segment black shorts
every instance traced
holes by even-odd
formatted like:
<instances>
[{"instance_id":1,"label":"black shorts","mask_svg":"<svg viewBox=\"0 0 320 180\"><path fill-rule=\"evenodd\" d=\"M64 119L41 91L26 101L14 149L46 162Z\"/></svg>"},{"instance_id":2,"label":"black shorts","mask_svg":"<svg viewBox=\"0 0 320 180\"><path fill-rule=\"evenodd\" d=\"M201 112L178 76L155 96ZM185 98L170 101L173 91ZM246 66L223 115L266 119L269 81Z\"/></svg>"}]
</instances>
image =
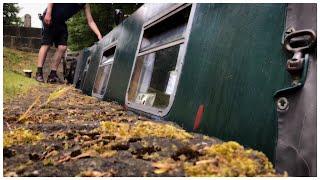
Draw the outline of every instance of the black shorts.
<instances>
[{"instance_id":1,"label":"black shorts","mask_svg":"<svg viewBox=\"0 0 320 180\"><path fill-rule=\"evenodd\" d=\"M42 36L41 46L42 45L48 45L52 46L54 42L55 47L57 47L59 45L67 45L68 35L67 25L64 23L53 23L49 26L45 25L43 21Z\"/></svg>"}]
</instances>

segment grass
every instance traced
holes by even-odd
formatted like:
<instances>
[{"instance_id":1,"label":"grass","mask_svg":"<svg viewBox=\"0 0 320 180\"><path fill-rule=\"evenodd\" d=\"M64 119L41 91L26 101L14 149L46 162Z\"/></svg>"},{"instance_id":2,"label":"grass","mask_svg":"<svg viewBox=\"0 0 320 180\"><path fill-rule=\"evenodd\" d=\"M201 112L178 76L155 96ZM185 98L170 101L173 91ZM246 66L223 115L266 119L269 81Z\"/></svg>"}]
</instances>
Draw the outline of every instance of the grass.
<instances>
[{"instance_id":1,"label":"grass","mask_svg":"<svg viewBox=\"0 0 320 180\"><path fill-rule=\"evenodd\" d=\"M31 72L36 72L36 66L37 58L38 54L34 53L26 52L21 51L7 48L4 47L3 50L4 70L8 70L19 73L19 74L24 75L23 70L24 69L29 69L33 71Z\"/></svg>"},{"instance_id":2,"label":"grass","mask_svg":"<svg viewBox=\"0 0 320 180\"><path fill-rule=\"evenodd\" d=\"M9 100L19 94L25 93L26 92L32 87L39 84L38 82L31 78L24 77L23 75L10 71L4 70L4 99L5 101Z\"/></svg>"},{"instance_id":3,"label":"grass","mask_svg":"<svg viewBox=\"0 0 320 180\"><path fill-rule=\"evenodd\" d=\"M4 101L7 101L18 95L26 92L32 87L36 85L39 85L39 83L33 79L25 77L24 74L23 69L31 69L34 73L36 70L36 63L37 55L36 53L32 53L24 52L7 48L4 48L4 56L3 58L4 62L3 73L3 77Z\"/></svg>"}]
</instances>

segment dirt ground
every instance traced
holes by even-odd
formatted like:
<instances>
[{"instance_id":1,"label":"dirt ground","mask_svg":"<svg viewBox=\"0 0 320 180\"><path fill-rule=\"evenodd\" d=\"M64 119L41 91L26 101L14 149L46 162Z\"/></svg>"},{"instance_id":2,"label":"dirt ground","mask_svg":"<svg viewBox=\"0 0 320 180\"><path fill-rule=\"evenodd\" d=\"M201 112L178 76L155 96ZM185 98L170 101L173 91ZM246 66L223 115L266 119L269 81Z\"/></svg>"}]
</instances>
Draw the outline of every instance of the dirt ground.
<instances>
[{"instance_id":1,"label":"dirt ground","mask_svg":"<svg viewBox=\"0 0 320 180\"><path fill-rule=\"evenodd\" d=\"M127 112L122 106L111 102L100 101L93 97L86 96L72 86L62 85L43 85L32 88L27 94L18 96L9 101L4 103L4 147L3 151L4 157L4 176L144 176L272 176L276 175L272 165L263 153L249 149L245 149L235 142L222 142L217 139L184 131L182 128L170 122L156 121L138 116L131 112Z\"/></svg>"}]
</instances>

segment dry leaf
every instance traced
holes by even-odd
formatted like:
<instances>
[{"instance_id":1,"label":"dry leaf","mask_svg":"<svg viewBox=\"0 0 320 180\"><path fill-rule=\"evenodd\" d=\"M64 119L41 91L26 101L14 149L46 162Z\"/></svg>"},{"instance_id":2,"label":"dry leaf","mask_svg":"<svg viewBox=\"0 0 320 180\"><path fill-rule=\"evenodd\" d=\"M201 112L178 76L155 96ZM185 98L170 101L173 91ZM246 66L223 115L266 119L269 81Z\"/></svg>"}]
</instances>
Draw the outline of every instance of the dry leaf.
<instances>
[{"instance_id":1,"label":"dry leaf","mask_svg":"<svg viewBox=\"0 0 320 180\"><path fill-rule=\"evenodd\" d=\"M162 174L174 169L178 166L177 165L172 159L165 159L167 160L158 161L160 162L152 163L152 166L158 169L154 170L154 173L158 174Z\"/></svg>"},{"instance_id":2,"label":"dry leaf","mask_svg":"<svg viewBox=\"0 0 320 180\"><path fill-rule=\"evenodd\" d=\"M89 150L75 157L71 158L72 160L76 160L82 158L91 157L95 157L99 156L99 153L97 151L90 149Z\"/></svg>"},{"instance_id":3,"label":"dry leaf","mask_svg":"<svg viewBox=\"0 0 320 180\"><path fill-rule=\"evenodd\" d=\"M27 118L31 115L30 113L32 108L38 103L40 102L40 97L42 96L37 96L37 97L33 103L32 103L24 114L22 114L18 120L19 121L23 120Z\"/></svg>"},{"instance_id":4,"label":"dry leaf","mask_svg":"<svg viewBox=\"0 0 320 180\"><path fill-rule=\"evenodd\" d=\"M103 172L92 170L87 170L82 172L81 172L79 176L86 177L101 177L106 176L110 176L113 174L110 172Z\"/></svg>"},{"instance_id":5,"label":"dry leaf","mask_svg":"<svg viewBox=\"0 0 320 180\"><path fill-rule=\"evenodd\" d=\"M58 163L62 163L67 161L71 159L71 157L69 156L61 156L63 157L56 162Z\"/></svg>"}]
</instances>

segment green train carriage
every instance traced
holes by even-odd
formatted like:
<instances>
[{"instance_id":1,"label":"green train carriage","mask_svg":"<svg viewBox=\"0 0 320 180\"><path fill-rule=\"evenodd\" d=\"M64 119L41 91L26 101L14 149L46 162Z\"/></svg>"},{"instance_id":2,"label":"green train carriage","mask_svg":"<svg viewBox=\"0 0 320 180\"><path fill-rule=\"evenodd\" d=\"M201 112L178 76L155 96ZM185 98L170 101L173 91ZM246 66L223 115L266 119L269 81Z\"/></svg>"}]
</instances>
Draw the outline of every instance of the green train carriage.
<instances>
[{"instance_id":1,"label":"green train carriage","mask_svg":"<svg viewBox=\"0 0 320 180\"><path fill-rule=\"evenodd\" d=\"M82 89L84 93L106 100L116 101L137 113L146 115L154 119L170 120L189 130L220 138L225 141L234 140L244 145L264 152L275 165L278 171L286 170L292 176L316 176L316 170L316 82L315 48L316 14L316 4L145 4L96 44L97 48L92 53L91 60ZM309 107L303 106L308 102Z\"/></svg>"}]
</instances>

